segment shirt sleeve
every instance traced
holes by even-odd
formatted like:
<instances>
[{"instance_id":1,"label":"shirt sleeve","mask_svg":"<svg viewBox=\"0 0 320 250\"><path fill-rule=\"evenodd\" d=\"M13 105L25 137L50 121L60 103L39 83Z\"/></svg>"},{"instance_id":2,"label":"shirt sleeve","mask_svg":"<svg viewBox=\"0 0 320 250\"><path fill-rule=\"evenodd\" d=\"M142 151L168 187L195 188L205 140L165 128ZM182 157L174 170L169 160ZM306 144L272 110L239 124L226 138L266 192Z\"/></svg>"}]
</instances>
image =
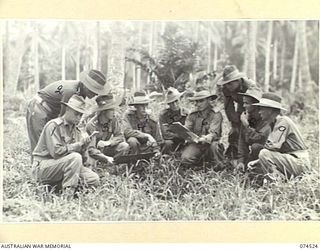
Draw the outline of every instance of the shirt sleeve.
<instances>
[{"instance_id":1,"label":"shirt sleeve","mask_svg":"<svg viewBox=\"0 0 320 250\"><path fill-rule=\"evenodd\" d=\"M211 121L209 129L209 134L205 136L206 141L209 143L210 143L213 141L218 141L221 137L221 130L222 122L223 118L221 112L214 114L213 120Z\"/></svg>"},{"instance_id":2,"label":"shirt sleeve","mask_svg":"<svg viewBox=\"0 0 320 250\"><path fill-rule=\"evenodd\" d=\"M185 123L185 127L192 131L194 122L194 119L193 119L191 114L189 114L186 119Z\"/></svg>"},{"instance_id":3,"label":"shirt sleeve","mask_svg":"<svg viewBox=\"0 0 320 250\"><path fill-rule=\"evenodd\" d=\"M266 142L265 147L265 148L273 151L277 151L281 148L283 144L286 140L289 133L289 124L284 120L281 121L275 124L275 126L269 136Z\"/></svg>"},{"instance_id":4,"label":"shirt sleeve","mask_svg":"<svg viewBox=\"0 0 320 250\"><path fill-rule=\"evenodd\" d=\"M241 125L239 137L238 146L238 160L243 163L245 163L247 156L248 158L249 152L249 148L247 142L246 144L245 135L245 128Z\"/></svg>"},{"instance_id":5,"label":"shirt sleeve","mask_svg":"<svg viewBox=\"0 0 320 250\"><path fill-rule=\"evenodd\" d=\"M224 103L226 115L228 119L232 124L234 127L236 124L240 124L240 113L235 111L234 101L231 95L229 96L225 96L224 99Z\"/></svg>"},{"instance_id":6,"label":"shirt sleeve","mask_svg":"<svg viewBox=\"0 0 320 250\"><path fill-rule=\"evenodd\" d=\"M266 141L271 131L271 129L269 125L267 125L258 131L257 132L254 128L248 127L249 128L244 128L244 133L245 139L248 144L259 143L263 145Z\"/></svg>"},{"instance_id":7,"label":"shirt sleeve","mask_svg":"<svg viewBox=\"0 0 320 250\"><path fill-rule=\"evenodd\" d=\"M133 129L130 123L128 115L125 115L123 120L124 134L125 138L136 137L136 138L143 137L144 137L144 133L138 130Z\"/></svg>"},{"instance_id":8,"label":"shirt sleeve","mask_svg":"<svg viewBox=\"0 0 320 250\"><path fill-rule=\"evenodd\" d=\"M73 143L68 145L64 143L61 136L59 128L54 122L48 124L48 126L46 126L44 131L45 135L47 148L49 152L50 155L55 159L56 159L68 154L68 152L73 151L81 152L81 146L80 142Z\"/></svg>"},{"instance_id":9,"label":"shirt sleeve","mask_svg":"<svg viewBox=\"0 0 320 250\"><path fill-rule=\"evenodd\" d=\"M112 146L113 146L119 143L124 141L124 136L121 130L121 128L119 122L116 120L115 120L112 125L113 125L113 137L110 141Z\"/></svg>"},{"instance_id":10,"label":"shirt sleeve","mask_svg":"<svg viewBox=\"0 0 320 250\"><path fill-rule=\"evenodd\" d=\"M107 161L105 155L96 147L97 143L96 137L93 137L93 138L90 143L88 147L88 152L89 156L96 160L103 162L105 162Z\"/></svg>"}]
</instances>

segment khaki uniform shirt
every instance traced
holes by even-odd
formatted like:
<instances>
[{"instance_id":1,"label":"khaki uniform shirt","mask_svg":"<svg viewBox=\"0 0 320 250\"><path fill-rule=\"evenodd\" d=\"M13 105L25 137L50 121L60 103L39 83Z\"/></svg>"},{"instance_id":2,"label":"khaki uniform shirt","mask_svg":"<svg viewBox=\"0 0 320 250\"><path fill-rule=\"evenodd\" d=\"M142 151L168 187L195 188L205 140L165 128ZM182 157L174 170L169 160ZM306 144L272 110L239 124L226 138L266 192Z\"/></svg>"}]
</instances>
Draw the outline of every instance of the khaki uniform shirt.
<instances>
[{"instance_id":1,"label":"khaki uniform shirt","mask_svg":"<svg viewBox=\"0 0 320 250\"><path fill-rule=\"evenodd\" d=\"M45 101L52 111L51 115L56 118L58 115L63 113L62 111L60 114L61 108L61 101L66 102L70 99L71 96L75 94L79 94L80 90L79 85L79 81L69 80L66 80L62 81L57 81L52 83L48 85L44 88L38 91L39 96Z\"/></svg>"},{"instance_id":2,"label":"khaki uniform shirt","mask_svg":"<svg viewBox=\"0 0 320 250\"><path fill-rule=\"evenodd\" d=\"M162 141L160 130L158 123L152 118L147 114L145 118L141 120L139 120L137 116L135 111L131 110L127 112L126 112L124 116L123 124L124 128L124 135L126 139L130 138L131 137L135 137L137 138L144 137L143 134L146 133L151 135L158 143Z\"/></svg>"},{"instance_id":3,"label":"khaki uniform shirt","mask_svg":"<svg viewBox=\"0 0 320 250\"><path fill-rule=\"evenodd\" d=\"M180 108L179 110L175 111L174 111L169 108L162 111L159 118L160 127L162 135L163 138L169 140L169 139L173 139L175 136L173 133L168 131L168 126L174 122L180 122L183 126L185 123L185 121L187 116L189 112L188 110L184 108Z\"/></svg>"},{"instance_id":4,"label":"khaki uniform shirt","mask_svg":"<svg viewBox=\"0 0 320 250\"><path fill-rule=\"evenodd\" d=\"M243 160L247 158L249 153L249 146L250 146L255 143L259 144L264 145L271 131L270 123L266 121L262 121L259 115L255 114L256 119L252 119L251 120L249 127L245 127L241 125L238 148L238 157ZM253 114L251 117L252 118Z\"/></svg>"},{"instance_id":5,"label":"khaki uniform shirt","mask_svg":"<svg viewBox=\"0 0 320 250\"><path fill-rule=\"evenodd\" d=\"M89 121L86 127L86 130L89 135L93 133L94 131L98 131L100 133L95 136L93 136L92 140L88 148L88 154L93 158L98 160L104 157L102 152L97 148L97 144L100 140L105 141L109 141L111 142L111 146L115 146L120 143L124 141L124 137L120 127L119 123L116 119L116 118L113 119L109 122L105 124L100 124L98 120L98 116L96 115Z\"/></svg>"},{"instance_id":6,"label":"khaki uniform shirt","mask_svg":"<svg viewBox=\"0 0 320 250\"><path fill-rule=\"evenodd\" d=\"M245 80L243 80L239 88L233 92L227 91L229 90L225 87L221 88L224 95L224 103L226 115L228 119L231 123L233 128L234 127L240 127L241 123L240 118L241 113L244 111L243 102L243 97L238 95L238 92L244 93L246 92L248 88L253 88L251 87L256 86L254 84ZM237 104L237 109L235 106L236 102Z\"/></svg>"},{"instance_id":7,"label":"khaki uniform shirt","mask_svg":"<svg viewBox=\"0 0 320 250\"><path fill-rule=\"evenodd\" d=\"M45 126L41 134L38 142L33 152L33 156L38 157L42 159L57 159L61 157L66 155L71 152L77 152L82 153L84 150L79 142L82 136L80 130L74 125L69 126L61 116L57 118L49 121Z\"/></svg>"},{"instance_id":8,"label":"khaki uniform shirt","mask_svg":"<svg viewBox=\"0 0 320 250\"><path fill-rule=\"evenodd\" d=\"M223 118L221 112L216 112L211 109L211 107L209 107L203 111L195 111L189 114L186 119L185 126L191 131L199 136L205 136L206 142L210 143L213 141L217 141L221 138L222 126L222 122Z\"/></svg>"},{"instance_id":9,"label":"khaki uniform shirt","mask_svg":"<svg viewBox=\"0 0 320 250\"><path fill-rule=\"evenodd\" d=\"M273 151L277 151L281 153L291 153L296 151L305 150L307 149L307 147L298 128L290 118L286 116L281 116L279 115L276 119L275 123L270 125L273 127L272 131L269 136L265 145L265 148Z\"/></svg>"}]
</instances>

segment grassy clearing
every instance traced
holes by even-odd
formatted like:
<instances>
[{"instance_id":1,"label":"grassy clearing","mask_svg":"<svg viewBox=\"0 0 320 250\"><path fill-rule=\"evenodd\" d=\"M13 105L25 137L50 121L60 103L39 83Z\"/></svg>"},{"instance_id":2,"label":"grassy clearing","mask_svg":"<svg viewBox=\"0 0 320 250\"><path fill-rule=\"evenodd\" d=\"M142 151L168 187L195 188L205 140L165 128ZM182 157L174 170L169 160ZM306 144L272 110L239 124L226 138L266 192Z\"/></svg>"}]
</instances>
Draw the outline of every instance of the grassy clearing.
<instances>
[{"instance_id":1,"label":"grassy clearing","mask_svg":"<svg viewBox=\"0 0 320 250\"><path fill-rule=\"evenodd\" d=\"M259 188L254 188L247 184L247 176L234 170L227 170L220 172L208 171L193 172L184 179L175 172L178 160L170 158L161 158L161 168L153 164L147 167L146 179L138 181L135 175L123 176L110 175L106 170L99 170L102 185L95 192L91 191L72 201L67 201L53 193L46 193L44 187L37 184L32 180L30 170L31 170L28 144L25 125L25 118L19 113L5 113L4 119L4 161L3 194L4 198L3 213L5 222L67 221L110 221L129 220L133 221L176 220L320 220L320 209L318 123L313 113L305 117L304 122L299 125L310 149L313 171L307 174L300 180L292 180L286 183L275 183Z\"/></svg>"}]
</instances>

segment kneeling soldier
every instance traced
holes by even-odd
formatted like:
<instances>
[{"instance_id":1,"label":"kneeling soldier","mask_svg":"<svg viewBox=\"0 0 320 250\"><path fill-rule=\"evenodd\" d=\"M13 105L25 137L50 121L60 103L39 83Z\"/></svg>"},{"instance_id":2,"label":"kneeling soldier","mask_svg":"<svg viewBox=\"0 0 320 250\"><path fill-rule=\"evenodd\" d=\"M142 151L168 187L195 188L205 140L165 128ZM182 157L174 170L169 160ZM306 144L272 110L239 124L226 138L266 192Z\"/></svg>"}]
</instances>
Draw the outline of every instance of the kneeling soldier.
<instances>
[{"instance_id":1,"label":"kneeling soldier","mask_svg":"<svg viewBox=\"0 0 320 250\"><path fill-rule=\"evenodd\" d=\"M158 146L161 141L160 129L157 122L147 114L146 109L150 101L143 92L136 92L134 95L133 101L128 104L134 106L134 110L130 110L125 113L124 120L124 135L127 141L130 146L130 154L136 154L148 152L154 152L157 154L161 153Z\"/></svg>"},{"instance_id":2,"label":"kneeling soldier","mask_svg":"<svg viewBox=\"0 0 320 250\"><path fill-rule=\"evenodd\" d=\"M99 133L93 137L93 139L88 148L89 160L89 164L95 166L96 161L107 163L112 163L113 161L112 157L116 157L122 155L126 155L129 150L129 145L125 142L123 134L120 127L119 122L115 117L115 110L116 106L112 94L101 96L96 98L97 107L93 110L96 114L88 123L86 127L87 134L91 134L96 131ZM92 163L90 159L91 158L95 161Z\"/></svg>"},{"instance_id":3,"label":"kneeling soldier","mask_svg":"<svg viewBox=\"0 0 320 250\"><path fill-rule=\"evenodd\" d=\"M310 169L310 164L309 157L306 145L299 130L294 122L289 117L280 115L280 110L285 110L281 104L281 97L273 93L264 93L259 103L254 104L252 105L259 106L260 110L259 112L263 121L269 121L272 131L269 136L264 147L260 152L259 159L248 163L248 168L254 168L265 176L267 176L271 173L275 172L279 173L287 179L301 175Z\"/></svg>"},{"instance_id":4,"label":"kneeling soldier","mask_svg":"<svg viewBox=\"0 0 320 250\"><path fill-rule=\"evenodd\" d=\"M188 110L179 106L180 103L179 100L183 93L180 93L177 89L170 87L167 93L165 98L165 102L169 107L161 112L159 119L160 126L162 134L164 141L162 152L167 154L173 152L179 145L184 143L184 139L179 137L174 133L169 130L169 125L175 122L180 122L183 126L185 123L185 121L188 114Z\"/></svg>"},{"instance_id":5,"label":"kneeling soldier","mask_svg":"<svg viewBox=\"0 0 320 250\"><path fill-rule=\"evenodd\" d=\"M259 102L262 94L261 90L257 86L249 89L244 93L237 93L243 96L243 104L245 111L241 114L240 118L241 122L240 133L238 147L238 167L244 168L245 165L250 161L258 159L259 152L262 150L267 139L267 138L271 131L270 124L266 121L262 120L259 111L259 107L251 105Z\"/></svg>"},{"instance_id":6,"label":"kneeling soldier","mask_svg":"<svg viewBox=\"0 0 320 250\"><path fill-rule=\"evenodd\" d=\"M224 149L223 145L219 142L221 135L222 127L222 120L223 118L221 112L214 112L210 104L210 99L216 99L217 95L212 94L207 90L202 90L195 93L194 97L188 98L192 101L195 101L196 109L198 110L193 112L188 115L186 120L185 125L188 129L200 137L199 141L196 143L193 142L186 146L182 153L182 165L189 168L195 165L199 165L204 160L209 159L215 163L213 164L218 164L224 160Z\"/></svg>"},{"instance_id":7,"label":"kneeling soldier","mask_svg":"<svg viewBox=\"0 0 320 250\"><path fill-rule=\"evenodd\" d=\"M54 185L62 183L62 188L69 194L73 194L78 185L80 180L86 185L92 185L97 186L99 183L99 176L91 170L83 166L83 160L82 156L91 140L91 136L83 137L82 138L80 130L76 127L79 122L82 115L85 111L85 101L81 96L73 95L67 103L62 102L66 107L65 114L48 122L45 126L41 134L38 142L33 152L34 161L33 164L33 173L37 181L44 184Z\"/></svg>"}]
</instances>

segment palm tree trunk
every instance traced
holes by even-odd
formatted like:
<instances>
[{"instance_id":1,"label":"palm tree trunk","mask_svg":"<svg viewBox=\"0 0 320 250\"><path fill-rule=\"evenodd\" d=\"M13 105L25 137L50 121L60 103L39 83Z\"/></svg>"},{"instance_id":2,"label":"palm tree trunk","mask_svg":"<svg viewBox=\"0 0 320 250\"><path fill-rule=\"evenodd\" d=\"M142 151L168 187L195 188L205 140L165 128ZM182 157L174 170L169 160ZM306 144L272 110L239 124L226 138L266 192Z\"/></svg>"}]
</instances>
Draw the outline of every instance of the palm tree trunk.
<instances>
[{"instance_id":1,"label":"palm tree trunk","mask_svg":"<svg viewBox=\"0 0 320 250\"><path fill-rule=\"evenodd\" d=\"M213 70L217 70L218 53L218 48L217 44L214 43L214 51L213 66Z\"/></svg>"},{"instance_id":2,"label":"palm tree trunk","mask_svg":"<svg viewBox=\"0 0 320 250\"><path fill-rule=\"evenodd\" d=\"M140 66L137 67L136 78L136 90L140 90L141 84L141 70ZM142 37L143 27L143 23L141 20L139 23L138 40L138 45L140 49L142 46ZM138 55L138 61L141 61L141 57L142 56Z\"/></svg>"},{"instance_id":3,"label":"palm tree trunk","mask_svg":"<svg viewBox=\"0 0 320 250\"><path fill-rule=\"evenodd\" d=\"M277 59L278 42L279 41L275 40L273 50L273 79L275 80L277 77L277 61L278 57Z\"/></svg>"},{"instance_id":4,"label":"palm tree trunk","mask_svg":"<svg viewBox=\"0 0 320 250\"><path fill-rule=\"evenodd\" d=\"M34 23L33 41L34 57L34 91L36 92L40 89L39 74L39 36L39 25L38 23Z\"/></svg>"},{"instance_id":5,"label":"palm tree trunk","mask_svg":"<svg viewBox=\"0 0 320 250\"><path fill-rule=\"evenodd\" d=\"M148 52L151 57L153 56L154 39L155 27L155 22L153 21L151 21L150 26L150 31L149 44L149 48ZM150 78L148 74L147 79L147 84L151 83L150 82Z\"/></svg>"},{"instance_id":6,"label":"palm tree trunk","mask_svg":"<svg viewBox=\"0 0 320 250\"><path fill-rule=\"evenodd\" d=\"M62 41L61 57L62 58L61 63L61 78L62 80L66 80L66 50L64 42Z\"/></svg>"},{"instance_id":7,"label":"palm tree trunk","mask_svg":"<svg viewBox=\"0 0 320 250\"><path fill-rule=\"evenodd\" d=\"M302 84L302 75L300 63L299 62L298 75L298 89L301 90Z\"/></svg>"},{"instance_id":8,"label":"palm tree trunk","mask_svg":"<svg viewBox=\"0 0 320 250\"><path fill-rule=\"evenodd\" d=\"M76 80L79 80L80 78L80 53L81 55L80 48L80 40L77 41L77 46L76 61Z\"/></svg>"},{"instance_id":9,"label":"palm tree trunk","mask_svg":"<svg viewBox=\"0 0 320 250\"><path fill-rule=\"evenodd\" d=\"M115 22L111 23L111 35L112 33L111 41L109 61L108 66L109 66L108 75L108 82L114 87L120 89L119 87L123 88L124 78L125 74L124 70L125 54L125 39L124 35L125 33L123 29L123 24L120 22Z\"/></svg>"},{"instance_id":10,"label":"palm tree trunk","mask_svg":"<svg viewBox=\"0 0 320 250\"><path fill-rule=\"evenodd\" d=\"M280 76L279 87L282 87L284 79L285 64L286 56L286 47L287 49L286 39L284 35L282 37L282 45L280 59Z\"/></svg>"},{"instance_id":11,"label":"palm tree trunk","mask_svg":"<svg viewBox=\"0 0 320 250\"><path fill-rule=\"evenodd\" d=\"M211 50L212 50L211 47L212 47L211 44L212 46L211 39L211 31L209 27L208 29L208 37L207 44L208 52L207 50L208 59L207 68L207 72L210 72L211 70L211 63L212 65L211 58L211 53L212 55Z\"/></svg>"},{"instance_id":12,"label":"palm tree trunk","mask_svg":"<svg viewBox=\"0 0 320 250\"><path fill-rule=\"evenodd\" d=\"M264 90L265 92L269 91L270 75L270 61L271 49L272 33L273 25L273 21L269 21L268 24L268 28L266 44L266 48L265 65L265 77Z\"/></svg>"},{"instance_id":13,"label":"palm tree trunk","mask_svg":"<svg viewBox=\"0 0 320 250\"><path fill-rule=\"evenodd\" d=\"M131 63L132 67L132 87L134 93L136 90L136 65L133 63Z\"/></svg>"},{"instance_id":14,"label":"palm tree trunk","mask_svg":"<svg viewBox=\"0 0 320 250\"><path fill-rule=\"evenodd\" d=\"M290 93L294 93L295 89L296 80L297 72L298 53L299 43L299 32L297 29L295 40L295 45L293 59L292 74L290 86Z\"/></svg>"},{"instance_id":15,"label":"palm tree trunk","mask_svg":"<svg viewBox=\"0 0 320 250\"><path fill-rule=\"evenodd\" d=\"M96 30L97 46L97 62L96 69L101 70L101 40L100 25L100 21L97 21L96 24Z\"/></svg>"},{"instance_id":16,"label":"palm tree trunk","mask_svg":"<svg viewBox=\"0 0 320 250\"><path fill-rule=\"evenodd\" d=\"M250 21L248 24L248 46L249 50L248 57L248 77L252 79L254 81L256 81L256 55L255 57L256 51L256 42L257 26L257 22L255 21Z\"/></svg>"},{"instance_id":17,"label":"palm tree trunk","mask_svg":"<svg viewBox=\"0 0 320 250\"><path fill-rule=\"evenodd\" d=\"M298 24L298 29L300 33L300 54L302 77L302 81L308 85L306 86L310 85L311 78L309 62L308 51L307 46L306 27L306 21L299 21Z\"/></svg>"}]
</instances>

